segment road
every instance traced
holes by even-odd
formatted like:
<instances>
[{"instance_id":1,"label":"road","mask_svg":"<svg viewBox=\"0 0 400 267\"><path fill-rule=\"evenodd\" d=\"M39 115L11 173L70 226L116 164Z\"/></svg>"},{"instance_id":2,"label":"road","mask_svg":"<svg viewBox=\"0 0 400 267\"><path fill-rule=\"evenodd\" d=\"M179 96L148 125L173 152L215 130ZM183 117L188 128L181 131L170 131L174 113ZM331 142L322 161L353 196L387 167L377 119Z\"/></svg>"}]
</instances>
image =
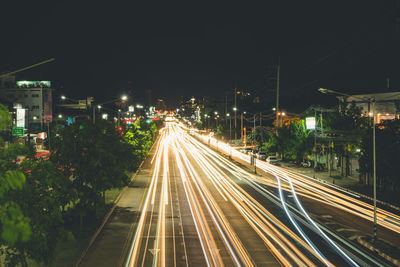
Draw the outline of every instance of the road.
<instances>
[{"instance_id":1,"label":"road","mask_svg":"<svg viewBox=\"0 0 400 267\"><path fill-rule=\"evenodd\" d=\"M369 229L370 225L364 223L371 217L369 204L342 192L316 183L306 178L260 161L258 166L264 175L255 175L209 147L207 137L199 135L195 138L184 128L171 121L161 132L155 153L152 159L153 168L150 182L136 230L129 247L124 265L129 266L287 266L299 265L304 266L355 266L376 265L383 266L389 264L371 254L356 244L348 232L352 233L349 227L332 230L332 223L341 226L341 220L347 222L357 221L361 229ZM385 235L391 235L397 228L396 215L380 210L381 226L380 232ZM218 148L238 160L247 161L246 156L220 143ZM210 138L210 145L217 147L216 141ZM366 221L359 221L360 216ZM341 230L343 235L336 234Z\"/></svg>"},{"instance_id":2,"label":"road","mask_svg":"<svg viewBox=\"0 0 400 267\"><path fill-rule=\"evenodd\" d=\"M357 242L358 238L372 233L372 204L357 195L282 168L257 160L257 174L253 174L254 167L248 165L250 157L223 143L173 122L168 122L160 132L159 137L151 152L152 157L146 160L133 182L123 192L112 215L83 258L80 266L322 266L390 266L389 262L373 254ZM378 209L378 233L380 238L400 248L399 227L400 219L397 214L383 209Z\"/></svg>"}]
</instances>

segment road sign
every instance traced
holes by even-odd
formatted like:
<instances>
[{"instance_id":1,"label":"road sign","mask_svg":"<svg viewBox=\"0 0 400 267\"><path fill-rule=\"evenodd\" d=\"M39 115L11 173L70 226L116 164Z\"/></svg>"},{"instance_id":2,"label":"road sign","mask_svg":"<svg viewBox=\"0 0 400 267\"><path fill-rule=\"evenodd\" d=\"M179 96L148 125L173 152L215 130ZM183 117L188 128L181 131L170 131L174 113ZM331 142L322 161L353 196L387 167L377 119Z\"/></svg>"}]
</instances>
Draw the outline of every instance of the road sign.
<instances>
[{"instance_id":1,"label":"road sign","mask_svg":"<svg viewBox=\"0 0 400 267\"><path fill-rule=\"evenodd\" d=\"M75 117L68 117L66 121L68 125L70 125L74 123L75 123Z\"/></svg>"},{"instance_id":2,"label":"road sign","mask_svg":"<svg viewBox=\"0 0 400 267\"><path fill-rule=\"evenodd\" d=\"M13 127L12 131L12 135L15 136L23 136L24 134L24 127Z\"/></svg>"}]
</instances>

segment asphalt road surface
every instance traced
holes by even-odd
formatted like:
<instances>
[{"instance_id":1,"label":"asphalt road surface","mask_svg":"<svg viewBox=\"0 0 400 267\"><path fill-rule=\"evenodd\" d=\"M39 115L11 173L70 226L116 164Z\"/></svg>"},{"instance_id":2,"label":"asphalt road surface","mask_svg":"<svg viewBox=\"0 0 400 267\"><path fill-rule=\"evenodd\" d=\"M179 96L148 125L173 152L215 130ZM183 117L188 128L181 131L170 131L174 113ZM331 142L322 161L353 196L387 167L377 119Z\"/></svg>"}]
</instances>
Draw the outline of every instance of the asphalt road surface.
<instances>
[{"instance_id":1,"label":"asphalt road surface","mask_svg":"<svg viewBox=\"0 0 400 267\"><path fill-rule=\"evenodd\" d=\"M152 158L147 161L148 170L139 180L142 184L140 195L127 196L126 200L133 199L136 204L135 213L130 215L131 225L119 234L124 242L114 239L114 255L103 265L99 259L96 266L364 266L387 266L391 264L379 257L357 243L357 238L372 233L372 214L371 205L358 197L292 172L257 160L257 174L253 174L247 163L249 157L214 139L192 131L174 122L168 122L165 128L161 130ZM378 213L378 232L381 238L389 241L396 246L400 246L400 221L398 215L379 208ZM105 257L107 247L103 247L97 242L88 254L93 258ZM106 230L112 234L112 228L105 226ZM116 258L111 265L112 257Z\"/></svg>"}]
</instances>

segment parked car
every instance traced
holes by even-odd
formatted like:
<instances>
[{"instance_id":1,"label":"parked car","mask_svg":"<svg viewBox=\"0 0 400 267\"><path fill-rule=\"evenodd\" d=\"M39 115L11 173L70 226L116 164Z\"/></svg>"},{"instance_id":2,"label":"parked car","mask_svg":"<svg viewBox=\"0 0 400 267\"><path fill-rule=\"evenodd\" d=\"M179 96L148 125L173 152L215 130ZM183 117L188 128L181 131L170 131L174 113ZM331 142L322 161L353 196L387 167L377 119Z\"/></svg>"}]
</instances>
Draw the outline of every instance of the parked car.
<instances>
[{"instance_id":1,"label":"parked car","mask_svg":"<svg viewBox=\"0 0 400 267\"><path fill-rule=\"evenodd\" d=\"M268 156L266 160L267 162L271 164L278 163L278 160L276 156Z\"/></svg>"},{"instance_id":2,"label":"parked car","mask_svg":"<svg viewBox=\"0 0 400 267\"><path fill-rule=\"evenodd\" d=\"M304 160L300 163L302 167L308 168L312 166L311 161L307 160Z\"/></svg>"},{"instance_id":3,"label":"parked car","mask_svg":"<svg viewBox=\"0 0 400 267\"><path fill-rule=\"evenodd\" d=\"M241 147L240 152L247 154L251 153L252 152L252 148L248 147L244 148L242 148Z\"/></svg>"},{"instance_id":4,"label":"parked car","mask_svg":"<svg viewBox=\"0 0 400 267\"><path fill-rule=\"evenodd\" d=\"M267 156L267 153L263 151L259 151L256 155L258 156L256 157L262 160L266 160Z\"/></svg>"}]
</instances>

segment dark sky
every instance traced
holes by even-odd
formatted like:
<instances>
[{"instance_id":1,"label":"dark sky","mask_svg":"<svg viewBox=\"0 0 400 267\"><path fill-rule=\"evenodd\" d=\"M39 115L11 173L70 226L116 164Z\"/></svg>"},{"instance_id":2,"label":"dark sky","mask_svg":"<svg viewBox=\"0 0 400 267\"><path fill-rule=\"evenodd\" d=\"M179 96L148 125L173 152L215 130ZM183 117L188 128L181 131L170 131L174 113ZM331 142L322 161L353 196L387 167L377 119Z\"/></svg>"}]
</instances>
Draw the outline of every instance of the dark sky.
<instances>
[{"instance_id":1,"label":"dark sky","mask_svg":"<svg viewBox=\"0 0 400 267\"><path fill-rule=\"evenodd\" d=\"M78 6L68 2L53 1L46 4L34 0L27 4L17 1L11 1L2 8L0 20L2 26L0 46L0 73L32 64L55 56L56 62L20 74L17 78L37 80L43 79L52 80L55 88L72 97L94 96L98 99L106 99L131 89L136 97L141 98L145 90L151 89L154 97L166 98L170 104L176 102L181 95L208 95L222 97L236 85L241 88L250 88L254 93L263 95L266 101L273 98L273 92L267 91L265 79L269 67L277 62L280 56L282 101L287 106L305 106L327 98L316 93L318 86L351 92L385 91L386 78L390 77L391 89L398 90L400 86L399 39L400 30L396 31L396 16L400 16L395 0L335 1L259 1L268 3L256 5L243 0L241 4L202 5L200 1L174 5L169 1L135 4L131 1L100 3L106 1L82 1Z\"/></svg>"}]
</instances>

